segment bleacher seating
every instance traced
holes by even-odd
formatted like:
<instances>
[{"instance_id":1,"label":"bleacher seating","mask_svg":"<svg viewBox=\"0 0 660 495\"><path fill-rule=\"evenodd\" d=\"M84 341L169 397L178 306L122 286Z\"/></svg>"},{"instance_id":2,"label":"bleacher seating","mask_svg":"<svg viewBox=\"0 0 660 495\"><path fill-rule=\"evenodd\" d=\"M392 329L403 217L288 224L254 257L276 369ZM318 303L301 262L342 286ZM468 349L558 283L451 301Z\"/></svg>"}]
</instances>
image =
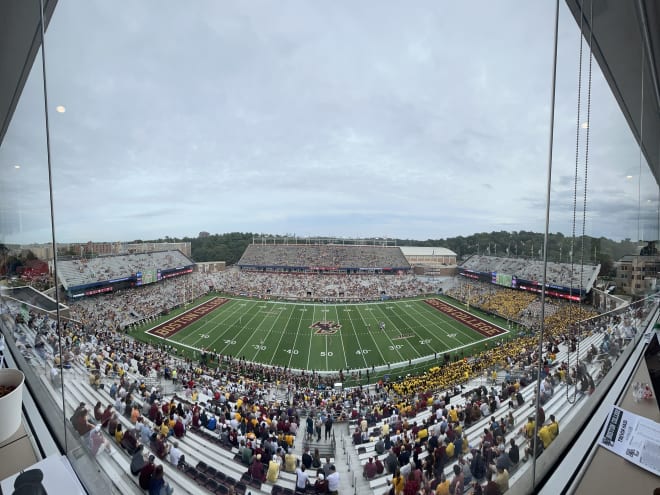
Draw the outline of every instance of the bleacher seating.
<instances>
[{"instance_id":1,"label":"bleacher seating","mask_svg":"<svg viewBox=\"0 0 660 495\"><path fill-rule=\"evenodd\" d=\"M259 268L282 269L334 271L358 270L367 272L371 271L392 270L410 270L410 265L399 247L354 245L318 244L249 244L237 265L242 268L259 269Z\"/></svg>"},{"instance_id":2,"label":"bleacher seating","mask_svg":"<svg viewBox=\"0 0 660 495\"><path fill-rule=\"evenodd\" d=\"M459 266L477 272L494 272L512 275L524 280L536 281L543 279L543 261L520 258L513 258L479 255L473 255ZM574 265L571 270L571 263L547 262L547 283L565 287L582 288L589 291L593 285L600 269L600 265L590 265L578 266Z\"/></svg>"},{"instance_id":3,"label":"bleacher seating","mask_svg":"<svg viewBox=\"0 0 660 495\"><path fill-rule=\"evenodd\" d=\"M65 289L86 284L115 280L132 276L139 272L144 273L150 271L163 270L192 265L192 261L179 251L163 251L158 252L108 256L93 258L85 258L69 260L63 260L58 263L58 276Z\"/></svg>"}]
</instances>

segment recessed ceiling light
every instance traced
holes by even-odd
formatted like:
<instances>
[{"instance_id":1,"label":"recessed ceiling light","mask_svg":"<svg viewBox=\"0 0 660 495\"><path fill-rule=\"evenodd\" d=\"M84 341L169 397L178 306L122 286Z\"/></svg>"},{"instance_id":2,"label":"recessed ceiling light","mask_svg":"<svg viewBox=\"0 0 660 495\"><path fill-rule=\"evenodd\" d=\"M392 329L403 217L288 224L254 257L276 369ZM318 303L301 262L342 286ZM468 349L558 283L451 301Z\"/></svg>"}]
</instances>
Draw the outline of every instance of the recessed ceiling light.
<instances>
[{"instance_id":1,"label":"recessed ceiling light","mask_svg":"<svg viewBox=\"0 0 660 495\"><path fill-rule=\"evenodd\" d=\"M626 179L631 179L634 177L632 175L628 175L627 174Z\"/></svg>"},{"instance_id":2,"label":"recessed ceiling light","mask_svg":"<svg viewBox=\"0 0 660 495\"><path fill-rule=\"evenodd\" d=\"M19 165L14 165L15 170L16 169L20 169L22 167Z\"/></svg>"},{"instance_id":3,"label":"recessed ceiling light","mask_svg":"<svg viewBox=\"0 0 660 495\"><path fill-rule=\"evenodd\" d=\"M581 126L583 129L587 129L589 127L589 123L587 122L583 122L581 125Z\"/></svg>"},{"instance_id":4,"label":"recessed ceiling light","mask_svg":"<svg viewBox=\"0 0 660 495\"><path fill-rule=\"evenodd\" d=\"M56 111L59 113L64 113L66 112L66 108L64 106L60 105L56 107Z\"/></svg>"}]
</instances>

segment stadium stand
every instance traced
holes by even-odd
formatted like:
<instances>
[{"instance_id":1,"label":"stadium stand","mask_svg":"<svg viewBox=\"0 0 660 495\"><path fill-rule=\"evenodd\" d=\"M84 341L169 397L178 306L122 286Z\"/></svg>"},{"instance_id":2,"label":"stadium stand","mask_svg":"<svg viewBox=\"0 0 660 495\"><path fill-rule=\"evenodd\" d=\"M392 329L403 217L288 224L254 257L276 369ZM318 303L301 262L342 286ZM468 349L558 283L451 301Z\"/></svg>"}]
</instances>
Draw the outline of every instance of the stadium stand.
<instances>
[{"instance_id":1,"label":"stadium stand","mask_svg":"<svg viewBox=\"0 0 660 495\"><path fill-rule=\"evenodd\" d=\"M402 271L406 272L410 269L410 265L401 251L398 247L361 246L325 244L287 244L281 245L271 244L250 244L237 264L242 269L250 269L339 272L390 272Z\"/></svg>"},{"instance_id":2,"label":"stadium stand","mask_svg":"<svg viewBox=\"0 0 660 495\"><path fill-rule=\"evenodd\" d=\"M543 261L518 258L513 258L479 255L473 255L461 264L461 267L477 272L493 272L509 274L525 280L538 281L543 280ZM558 286L578 288L583 288L587 292L592 288L600 269L600 265L572 265L568 263L548 262L547 267L547 283Z\"/></svg>"},{"instance_id":3,"label":"stadium stand","mask_svg":"<svg viewBox=\"0 0 660 495\"><path fill-rule=\"evenodd\" d=\"M134 276L139 272L175 269L179 267L191 266L194 262L179 251L163 251L158 252L76 259L70 260L61 260L58 265L58 277L66 290L79 286L100 282L108 282Z\"/></svg>"},{"instance_id":4,"label":"stadium stand","mask_svg":"<svg viewBox=\"0 0 660 495\"><path fill-rule=\"evenodd\" d=\"M184 435L176 440L187 462L181 468L164 461L166 479L177 493L294 494L295 475L287 471L285 458L274 482L263 481L260 474L268 470L269 442L301 459L302 447L322 447L323 455L356 467L351 471L341 470L346 482L342 491L354 489L380 495L388 490L388 474L361 476L370 457L383 462L388 450L376 451L381 435L398 450L397 465L405 473L418 473L420 485L429 490L443 476L451 480L457 460L464 477L478 450L486 460L494 460L502 445L516 444L523 459L530 440L520 432L535 409L535 395L542 394L544 424L553 414L561 425L572 419L649 317L652 305L628 306L612 314L600 315L581 305L554 301L546 313L546 343L540 356L534 336L522 337L402 380L352 389L319 389L310 377L235 359L222 362L223 368L178 359L164 347L157 348L115 332L117 322L141 317L170 304L180 304L179 293L191 285L194 294L204 293L210 282L235 284L233 290L253 289L261 295L276 284L282 295L294 290L301 280L338 281L348 297L372 283L378 285L383 279L405 281L398 289L415 292L424 286L412 277L267 274L232 271L219 274L195 274L119 293L76 301L71 308L73 317L63 326L61 345L53 318L33 313L23 322L20 304L9 299L2 322L9 327L19 349L37 370L51 370L40 375L55 399L63 377L67 409L75 410L81 402L112 404L126 432L136 428L130 413L136 407L148 432L164 426L169 420L185 422ZM470 281L472 303L519 320L539 318L537 298L518 291ZM113 477L129 471L130 458L111 435L103 433L112 453L99 452L96 457L100 467ZM302 440L308 419L321 424L331 415L339 428L339 442L335 442L335 427L329 441L318 443L313 437ZM459 438L464 465L456 455L444 460L442 452L453 443L447 429ZM528 461L509 471L509 483L514 483L530 465ZM139 488L134 480L117 481L126 493L134 493ZM548 384L537 390L534 384L539 364ZM262 470L244 462L244 454L252 459L261 454ZM162 451L147 438L143 444L155 455ZM465 284L455 284L454 289L460 296ZM150 415L155 402L159 415ZM337 377L324 378L330 385ZM164 444L175 445L171 436ZM401 450L410 452L400 458Z\"/></svg>"}]
</instances>

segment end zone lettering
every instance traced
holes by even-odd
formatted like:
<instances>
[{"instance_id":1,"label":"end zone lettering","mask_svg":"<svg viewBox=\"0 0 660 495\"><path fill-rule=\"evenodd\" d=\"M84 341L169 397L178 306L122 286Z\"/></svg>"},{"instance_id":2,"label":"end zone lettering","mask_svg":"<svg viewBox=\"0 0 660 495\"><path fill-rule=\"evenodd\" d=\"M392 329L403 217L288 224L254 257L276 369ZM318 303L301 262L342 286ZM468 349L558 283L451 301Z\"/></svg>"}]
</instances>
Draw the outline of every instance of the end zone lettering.
<instances>
[{"instance_id":1,"label":"end zone lettering","mask_svg":"<svg viewBox=\"0 0 660 495\"><path fill-rule=\"evenodd\" d=\"M146 333L163 338L168 338L175 334L228 301L226 298L214 298L178 316L147 331Z\"/></svg>"},{"instance_id":2,"label":"end zone lettering","mask_svg":"<svg viewBox=\"0 0 660 495\"><path fill-rule=\"evenodd\" d=\"M506 331L459 308L457 308L437 299L427 299L424 302L457 321L467 326L474 331L475 331L486 337L492 337L506 333Z\"/></svg>"}]
</instances>

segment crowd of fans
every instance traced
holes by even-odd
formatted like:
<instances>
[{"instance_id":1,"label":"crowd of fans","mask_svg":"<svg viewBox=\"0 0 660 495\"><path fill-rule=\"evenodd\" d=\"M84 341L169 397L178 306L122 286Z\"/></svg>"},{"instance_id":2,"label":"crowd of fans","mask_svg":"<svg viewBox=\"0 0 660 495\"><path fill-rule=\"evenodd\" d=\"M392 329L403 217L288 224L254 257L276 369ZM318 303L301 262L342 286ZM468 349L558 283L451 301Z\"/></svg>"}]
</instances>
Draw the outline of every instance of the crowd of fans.
<instances>
[{"instance_id":1,"label":"crowd of fans","mask_svg":"<svg viewBox=\"0 0 660 495\"><path fill-rule=\"evenodd\" d=\"M515 258L479 255L473 255L460 266L476 272L484 272L489 273L494 272L508 274L524 280L532 281L543 280L544 262L540 260L532 260L524 258ZM547 262L546 283L559 286L590 289L599 271L599 265L573 265L569 263Z\"/></svg>"},{"instance_id":2,"label":"crowd of fans","mask_svg":"<svg viewBox=\"0 0 660 495\"><path fill-rule=\"evenodd\" d=\"M303 300L364 301L378 300L384 297L395 299L437 292L437 284L412 275L331 274L254 272L228 270L224 272L213 274L209 279L217 289L233 294L255 297L264 297Z\"/></svg>"},{"instance_id":3,"label":"crowd of fans","mask_svg":"<svg viewBox=\"0 0 660 495\"><path fill-rule=\"evenodd\" d=\"M70 303L72 318L85 324L101 322L108 327L124 329L128 326L162 314L185 303L189 302L213 289L229 294L260 298L279 298L293 300L372 301L385 297L395 299L437 292L438 284L410 275L391 276L385 275L337 275L242 272L236 269L231 269L217 273L193 273L185 276L167 279L155 284L150 284L128 290L116 291L97 297L80 298Z\"/></svg>"},{"instance_id":4,"label":"crowd of fans","mask_svg":"<svg viewBox=\"0 0 660 495\"><path fill-rule=\"evenodd\" d=\"M399 247L380 246L325 244L250 244L237 264L240 267L273 267L281 269L332 270L362 269L367 270L390 270L394 269L408 270L410 265Z\"/></svg>"},{"instance_id":5,"label":"crowd of fans","mask_svg":"<svg viewBox=\"0 0 660 495\"><path fill-rule=\"evenodd\" d=\"M66 287L119 279L132 276L138 273L155 272L159 269L164 270L185 266L193 265L192 261L179 251L163 251L159 252L107 256L94 258L85 258L69 260L59 260L58 265L58 275Z\"/></svg>"},{"instance_id":6,"label":"crowd of fans","mask_svg":"<svg viewBox=\"0 0 660 495\"><path fill-rule=\"evenodd\" d=\"M544 351L539 355L538 338L532 335L500 343L472 356L458 356L419 375L363 388L336 390L331 385L345 377L261 365L218 354L203 354L199 362L177 357L172 348L138 342L118 330L132 322L161 313L213 288L256 297L297 297L329 288L333 294L377 299L383 295L404 297L438 290L426 282L411 276L283 274L229 270L215 274L195 274L95 298L84 298L71 304L72 320L65 320L58 331L56 323L47 317L31 313L25 324L37 333L33 343L21 342L20 331L15 335L20 346L29 344L45 359L52 359L51 379L58 380L57 367L81 364L88 370L92 387L111 380L110 395L115 403L96 404L92 415L83 403L70 419L77 431L87 437L94 455L110 447L102 429L132 456L131 473L140 475L140 486L150 490L153 482L167 492L162 470L145 451L146 446L159 458L178 466L182 456L174 440L193 428L216 435L222 443L239 449L242 462L256 480L276 480L280 471L303 471L289 453L299 427L310 433L310 424L301 424L301 411L307 411L313 436L333 421L357 420L354 443L372 440L367 426L386 420L378 435L384 459L374 458L363 469L367 479L387 470L391 475L392 494L416 494L420 489L455 494L476 480L475 492L495 493L507 490L509 471L521 461L515 440L505 446L504 437L514 427L512 414L499 415L522 405L519 390L536 379L540 365L542 381L538 391L541 405L550 400L558 383L579 384L581 391L590 392L597 384L584 367L555 360L561 343L574 352L582 339L594 332L606 333L605 343L591 350L588 361L605 354L614 359L625 343L635 335L634 319L639 308L633 307L624 315L600 317L582 305L546 300ZM528 293L477 283L456 285L452 293L457 299L469 298L469 304L516 321L535 321L541 316L537 298ZM558 434L559 426L552 415L547 422L541 409L536 443L528 422L520 433L528 440L522 461L543 451ZM164 400L147 379L155 376L175 381L182 391L177 399ZM461 388L471 379L500 369L506 374L500 387ZM469 445L463 431L482 418L491 418L478 445ZM408 419L432 405L433 415L422 422L409 424ZM453 479L444 479L444 465L455 460ZM462 394L466 400L460 406L450 406L450 394ZM334 476L328 461L321 469L322 481ZM22 312L14 302L8 309L19 324ZM123 430L118 415L129 418L134 428ZM319 455L311 455L314 468L319 468ZM284 390L287 396L284 402L273 399Z\"/></svg>"}]
</instances>

